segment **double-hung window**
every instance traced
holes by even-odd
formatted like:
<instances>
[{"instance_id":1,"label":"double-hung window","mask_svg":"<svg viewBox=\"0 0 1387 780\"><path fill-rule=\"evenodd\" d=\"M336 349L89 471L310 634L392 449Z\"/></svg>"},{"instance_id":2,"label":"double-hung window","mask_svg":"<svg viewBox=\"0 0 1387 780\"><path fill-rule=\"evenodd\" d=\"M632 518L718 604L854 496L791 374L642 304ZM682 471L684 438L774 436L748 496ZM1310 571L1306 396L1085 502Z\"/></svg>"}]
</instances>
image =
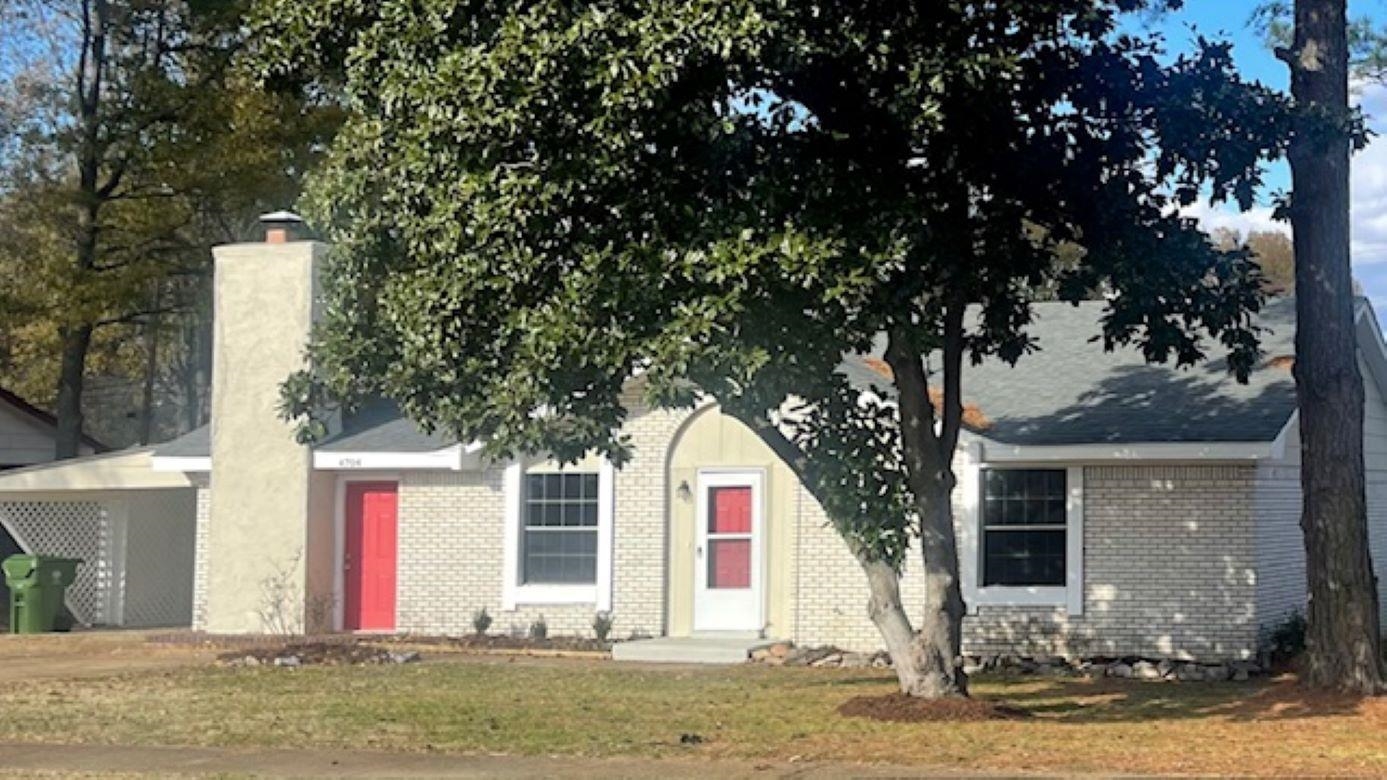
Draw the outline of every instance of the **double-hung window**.
<instances>
[{"instance_id":1,"label":"double-hung window","mask_svg":"<svg viewBox=\"0 0 1387 780\"><path fill-rule=\"evenodd\" d=\"M595 473L545 473L526 475L522 508L522 532L520 542L521 583L525 585L591 585L597 582L599 518L599 475Z\"/></svg>"},{"instance_id":2,"label":"double-hung window","mask_svg":"<svg viewBox=\"0 0 1387 780\"><path fill-rule=\"evenodd\" d=\"M983 545L981 586L1062 586L1066 584L1067 554L1067 501L1066 471L1062 469L983 469L982 474L982 529Z\"/></svg>"}]
</instances>

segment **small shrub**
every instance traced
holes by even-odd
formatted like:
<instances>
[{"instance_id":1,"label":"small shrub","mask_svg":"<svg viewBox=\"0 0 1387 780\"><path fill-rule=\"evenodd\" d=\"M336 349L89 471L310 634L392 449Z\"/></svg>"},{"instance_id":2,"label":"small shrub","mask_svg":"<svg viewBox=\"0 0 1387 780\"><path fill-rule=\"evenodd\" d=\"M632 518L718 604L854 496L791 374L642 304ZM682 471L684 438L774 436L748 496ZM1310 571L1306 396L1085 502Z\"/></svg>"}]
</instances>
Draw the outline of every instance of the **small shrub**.
<instances>
[{"instance_id":1,"label":"small shrub","mask_svg":"<svg viewBox=\"0 0 1387 780\"><path fill-rule=\"evenodd\" d=\"M1274 659L1287 660L1297 657L1306 649L1306 619L1298 612L1292 614L1274 628L1269 637L1269 651Z\"/></svg>"},{"instance_id":2,"label":"small shrub","mask_svg":"<svg viewBox=\"0 0 1387 780\"><path fill-rule=\"evenodd\" d=\"M605 642L607 641L613 627L614 617L610 612L600 611L595 614L592 625L596 638L600 642Z\"/></svg>"},{"instance_id":3,"label":"small shrub","mask_svg":"<svg viewBox=\"0 0 1387 780\"><path fill-rule=\"evenodd\" d=\"M484 606L473 614L472 623L475 634L479 636L485 635L492 624L493 620Z\"/></svg>"},{"instance_id":4,"label":"small shrub","mask_svg":"<svg viewBox=\"0 0 1387 780\"><path fill-rule=\"evenodd\" d=\"M547 624L542 615L530 624L529 631L529 638L537 641L541 641L547 638Z\"/></svg>"}]
</instances>

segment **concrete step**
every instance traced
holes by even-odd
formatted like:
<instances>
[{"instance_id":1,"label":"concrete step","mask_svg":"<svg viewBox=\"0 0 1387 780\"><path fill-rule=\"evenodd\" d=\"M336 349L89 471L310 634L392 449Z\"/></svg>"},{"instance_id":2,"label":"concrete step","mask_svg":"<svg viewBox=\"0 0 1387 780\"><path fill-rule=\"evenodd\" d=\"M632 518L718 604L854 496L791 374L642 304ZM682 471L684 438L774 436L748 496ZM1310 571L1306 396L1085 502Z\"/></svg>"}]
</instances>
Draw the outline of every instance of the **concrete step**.
<instances>
[{"instance_id":1,"label":"concrete step","mask_svg":"<svg viewBox=\"0 0 1387 780\"><path fill-rule=\"evenodd\" d=\"M753 650L773 643L773 641L751 636L715 636L664 637L615 643L612 648L612 659L619 661L654 663L679 663L732 665L746 662Z\"/></svg>"}]
</instances>

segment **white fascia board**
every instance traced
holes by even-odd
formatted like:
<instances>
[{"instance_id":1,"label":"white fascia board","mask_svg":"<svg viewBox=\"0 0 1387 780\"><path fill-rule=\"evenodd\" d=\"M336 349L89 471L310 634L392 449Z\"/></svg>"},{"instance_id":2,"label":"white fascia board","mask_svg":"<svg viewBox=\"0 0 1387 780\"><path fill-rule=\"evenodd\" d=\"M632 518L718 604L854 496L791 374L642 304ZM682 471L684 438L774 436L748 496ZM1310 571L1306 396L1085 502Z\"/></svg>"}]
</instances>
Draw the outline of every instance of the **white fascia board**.
<instances>
[{"instance_id":1,"label":"white fascia board","mask_svg":"<svg viewBox=\"0 0 1387 780\"><path fill-rule=\"evenodd\" d=\"M1010 463L1056 461L1078 462L1135 461L1255 461L1276 459L1276 442L1161 442L1109 444L1043 445L1009 445L982 440L979 444L979 459L986 463Z\"/></svg>"},{"instance_id":2,"label":"white fascia board","mask_svg":"<svg viewBox=\"0 0 1387 780\"><path fill-rule=\"evenodd\" d=\"M212 468L212 460L210 456L153 456L149 459L151 471L168 472L199 473L211 472Z\"/></svg>"},{"instance_id":3,"label":"white fascia board","mask_svg":"<svg viewBox=\"0 0 1387 780\"><path fill-rule=\"evenodd\" d=\"M316 451L313 455L313 467L318 470L445 470L458 471L462 469L462 458L463 448L460 444L438 450L425 452L337 451Z\"/></svg>"}]
</instances>

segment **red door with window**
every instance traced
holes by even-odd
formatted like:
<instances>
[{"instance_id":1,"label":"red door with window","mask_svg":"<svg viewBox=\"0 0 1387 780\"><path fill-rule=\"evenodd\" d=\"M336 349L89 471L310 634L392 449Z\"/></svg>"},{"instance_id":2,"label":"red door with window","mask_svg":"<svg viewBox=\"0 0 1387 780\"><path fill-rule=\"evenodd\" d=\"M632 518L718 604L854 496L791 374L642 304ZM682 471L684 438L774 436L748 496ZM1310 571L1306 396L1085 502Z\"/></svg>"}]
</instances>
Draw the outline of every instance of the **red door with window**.
<instances>
[{"instance_id":1,"label":"red door with window","mask_svg":"<svg viewBox=\"0 0 1387 780\"><path fill-rule=\"evenodd\" d=\"M344 596L344 630L393 630L395 626L397 547L397 487L395 483L377 482L355 482L347 484L345 497Z\"/></svg>"}]
</instances>

